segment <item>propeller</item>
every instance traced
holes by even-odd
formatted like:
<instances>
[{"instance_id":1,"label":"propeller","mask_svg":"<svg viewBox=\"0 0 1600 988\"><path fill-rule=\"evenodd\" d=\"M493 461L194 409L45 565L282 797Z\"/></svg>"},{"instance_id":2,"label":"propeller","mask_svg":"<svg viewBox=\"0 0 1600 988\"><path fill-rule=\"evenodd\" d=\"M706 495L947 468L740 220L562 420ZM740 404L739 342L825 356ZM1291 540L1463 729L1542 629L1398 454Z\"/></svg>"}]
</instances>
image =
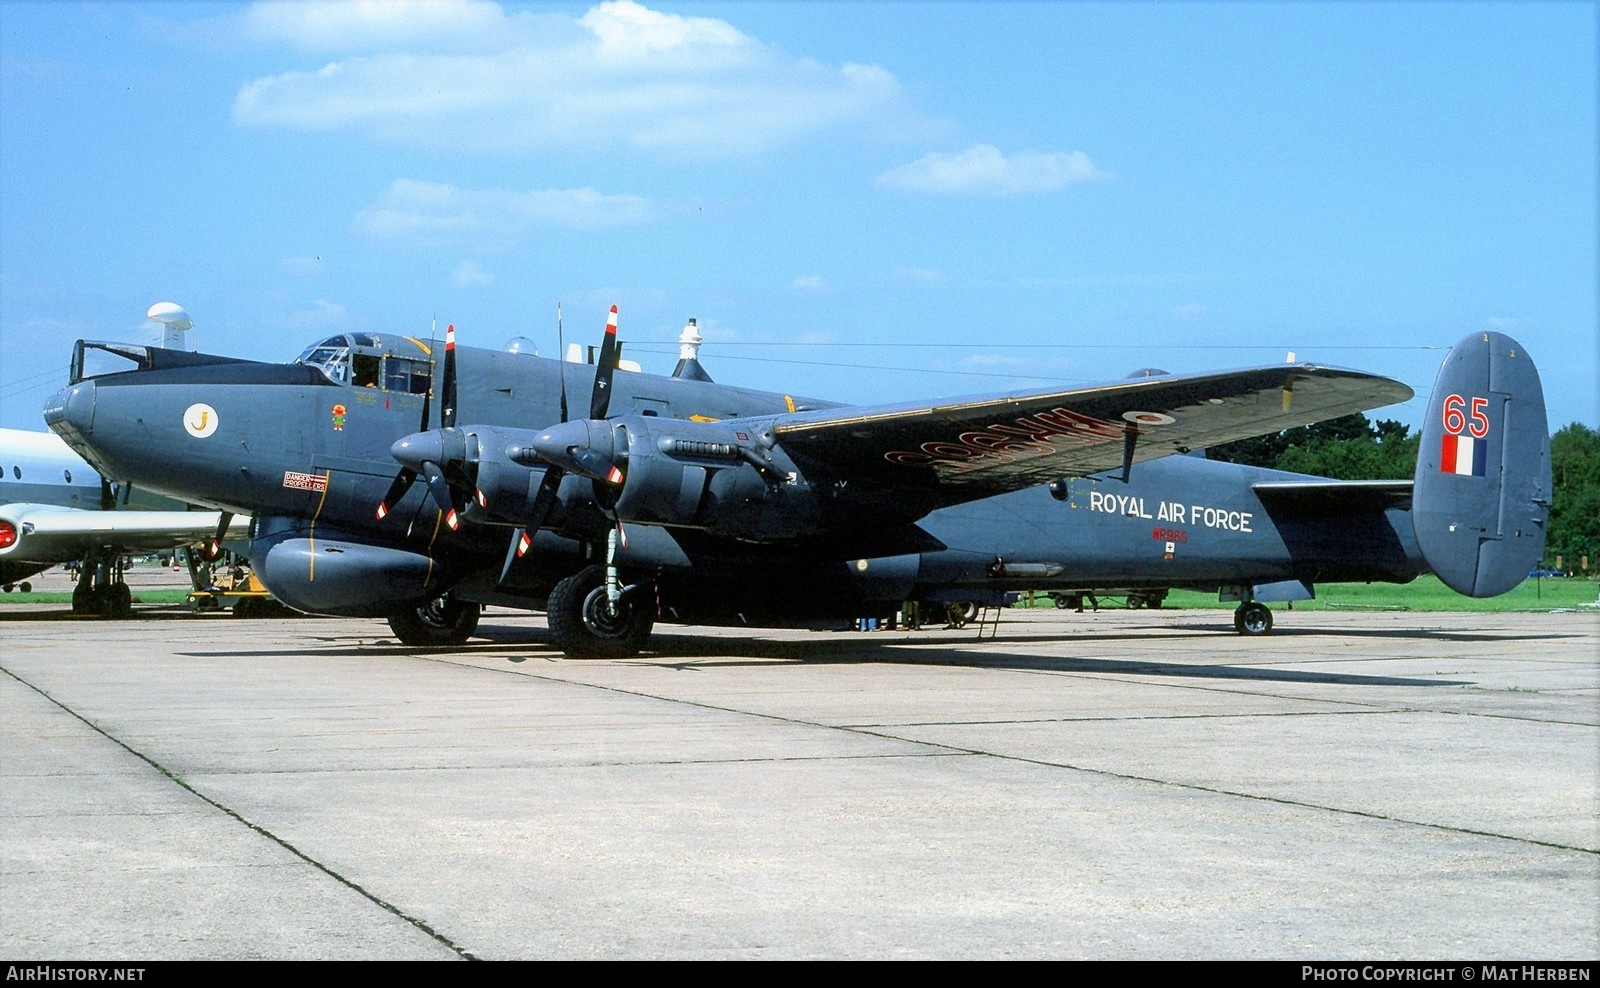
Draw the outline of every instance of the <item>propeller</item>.
<instances>
[{"instance_id":1,"label":"propeller","mask_svg":"<svg viewBox=\"0 0 1600 988\"><path fill-rule=\"evenodd\" d=\"M397 441L390 452L402 466L376 510L379 521L387 516L391 506L403 498L419 475L424 477L430 494L451 530L459 528L459 513L462 508L454 488L442 465L463 463L466 456L466 437L456 429L456 347L454 326L447 326L444 363L440 392L440 430L429 430L429 397L424 399L418 432Z\"/></svg>"},{"instance_id":2,"label":"propeller","mask_svg":"<svg viewBox=\"0 0 1600 988\"><path fill-rule=\"evenodd\" d=\"M560 402L561 422L538 436L528 444L507 448L507 458L527 466L545 465L544 475L531 501L524 529L511 541L501 575L503 583L515 561L525 555L531 546L535 535L543 526L556 502L559 488L567 471L589 476L585 469L575 469L562 446L558 456L545 456L545 450L556 452L560 441L547 439L554 433L559 437L574 429L584 430L591 425L605 429L603 421L608 411L613 378L617 363L618 307L612 304L599 354L591 398L589 419L569 423L565 383L564 363L560 365ZM619 471L617 483L622 482Z\"/></svg>"}]
</instances>

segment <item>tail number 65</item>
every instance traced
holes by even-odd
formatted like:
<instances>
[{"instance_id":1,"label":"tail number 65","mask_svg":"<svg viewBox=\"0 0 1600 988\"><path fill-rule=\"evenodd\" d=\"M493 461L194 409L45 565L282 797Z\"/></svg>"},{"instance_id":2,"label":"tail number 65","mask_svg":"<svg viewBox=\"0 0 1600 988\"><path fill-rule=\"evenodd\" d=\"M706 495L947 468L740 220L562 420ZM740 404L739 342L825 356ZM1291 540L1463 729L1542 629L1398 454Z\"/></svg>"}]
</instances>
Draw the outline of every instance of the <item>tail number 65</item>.
<instances>
[{"instance_id":1,"label":"tail number 65","mask_svg":"<svg viewBox=\"0 0 1600 988\"><path fill-rule=\"evenodd\" d=\"M1476 438L1483 438L1488 434L1490 426L1488 418L1485 412L1488 402L1486 398L1474 397L1470 398L1470 423L1468 416L1468 401L1459 395L1451 394L1443 402L1443 426L1446 433L1459 435L1465 432Z\"/></svg>"}]
</instances>

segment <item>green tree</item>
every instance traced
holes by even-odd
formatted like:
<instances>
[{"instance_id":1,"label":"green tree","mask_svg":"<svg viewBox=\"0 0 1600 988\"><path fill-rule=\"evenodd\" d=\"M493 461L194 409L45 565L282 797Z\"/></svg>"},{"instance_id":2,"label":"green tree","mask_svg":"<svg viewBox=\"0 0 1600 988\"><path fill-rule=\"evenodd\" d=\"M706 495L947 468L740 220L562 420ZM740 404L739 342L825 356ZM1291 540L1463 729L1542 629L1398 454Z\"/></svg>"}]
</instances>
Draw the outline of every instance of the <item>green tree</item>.
<instances>
[{"instance_id":1,"label":"green tree","mask_svg":"<svg viewBox=\"0 0 1600 988\"><path fill-rule=\"evenodd\" d=\"M1586 556L1588 573L1600 568L1600 432L1579 423L1571 423L1554 434L1551 439L1551 455L1553 498L1546 540L1546 560L1552 563L1560 556L1562 566L1570 572L1583 570Z\"/></svg>"},{"instance_id":2,"label":"green tree","mask_svg":"<svg viewBox=\"0 0 1600 988\"><path fill-rule=\"evenodd\" d=\"M1409 435L1409 426L1393 420L1370 422L1362 412L1286 430L1272 435L1222 445L1207 451L1211 458L1344 480L1405 479L1413 474L1421 437Z\"/></svg>"}]
</instances>

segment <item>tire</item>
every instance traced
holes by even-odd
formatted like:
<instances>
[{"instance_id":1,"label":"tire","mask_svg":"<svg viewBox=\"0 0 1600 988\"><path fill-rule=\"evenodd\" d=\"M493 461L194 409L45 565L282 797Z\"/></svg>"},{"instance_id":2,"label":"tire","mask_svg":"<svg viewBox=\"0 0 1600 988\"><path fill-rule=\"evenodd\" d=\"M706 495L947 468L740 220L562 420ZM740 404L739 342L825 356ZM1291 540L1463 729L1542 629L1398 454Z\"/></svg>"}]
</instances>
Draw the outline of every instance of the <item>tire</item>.
<instances>
[{"instance_id":1,"label":"tire","mask_svg":"<svg viewBox=\"0 0 1600 988\"><path fill-rule=\"evenodd\" d=\"M1140 595L1134 594L1129 594L1126 600L1125 605L1127 609L1134 610L1141 608L1144 604L1144 600Z\"/></svg>"},{"instance_id":2,"label":"tire","mask_svg":"<svg viewBox=\"0 0 1600 988\"><path fill-rule=\"evenodd\" d=\"M616 613L608 613L603 566L590 566L558 582L549 596L546 608L547 620L556 644L567 656L575 658L620 658L637 654L647 644L655 618L655 599L646 585L623 595Z\"/></svg>"},{"instance_id":3,"label":"tire","mask_svg":"<svg viewBox=\"0 0 1600 988\"><path fill-rule=\"evenodd\" d=\"M481 613L481 606L476 603L458 600L447 595L432 600L419 607L405 610L387 619L391 629L402 644L415 647L452 647L464 644L476 629Z\"/></svg>"},{"instance_id":4,"label":"tire","mask_svg":"<svg viewBox=\"0 0 1600 988\"><path fill-rule=\"evenodd\" d=\"M1234 626L1239 633L1249 636L1260 636L1268 634L1272 630L1273 621L1272 612L1265 605L1258 602L1250 602L1241 605L1236 611L1234 617Z\"/></svg>"},{"instance_id":5,"label":"tire","mask_svg":"<svg viewBox=\"0 0 1600 988\"><path fill-rule=\"evenodd\" d=\"M132 616L132 594L126 583L120 581L90 591L88 597L90 612L105 617L115 619L126 619ZM76 592L74 598L74 610L77 610L78 602Z\"/></svg>"}]
</instances>

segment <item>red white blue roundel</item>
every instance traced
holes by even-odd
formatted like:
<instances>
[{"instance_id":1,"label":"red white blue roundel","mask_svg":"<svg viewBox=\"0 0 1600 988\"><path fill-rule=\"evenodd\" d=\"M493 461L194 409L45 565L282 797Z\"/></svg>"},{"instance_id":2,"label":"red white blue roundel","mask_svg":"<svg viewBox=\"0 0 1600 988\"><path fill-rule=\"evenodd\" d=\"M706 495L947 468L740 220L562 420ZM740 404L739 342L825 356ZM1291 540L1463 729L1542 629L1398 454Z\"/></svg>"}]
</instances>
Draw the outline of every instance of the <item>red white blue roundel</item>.
<instances>
[{"instance_id":1,"label":"red white blue roundel","mask_svg":"<svg viewBox=\"0 0 1600 988\"><path fill-rule=\"evenodd\" d=\"M1148 426L1163 426L1172 424L1176 421L1172 416L1158 412L1138 410L1128 410L1121 415L1123 419L1137 425Z\"/></svg>"}]
</instances>

